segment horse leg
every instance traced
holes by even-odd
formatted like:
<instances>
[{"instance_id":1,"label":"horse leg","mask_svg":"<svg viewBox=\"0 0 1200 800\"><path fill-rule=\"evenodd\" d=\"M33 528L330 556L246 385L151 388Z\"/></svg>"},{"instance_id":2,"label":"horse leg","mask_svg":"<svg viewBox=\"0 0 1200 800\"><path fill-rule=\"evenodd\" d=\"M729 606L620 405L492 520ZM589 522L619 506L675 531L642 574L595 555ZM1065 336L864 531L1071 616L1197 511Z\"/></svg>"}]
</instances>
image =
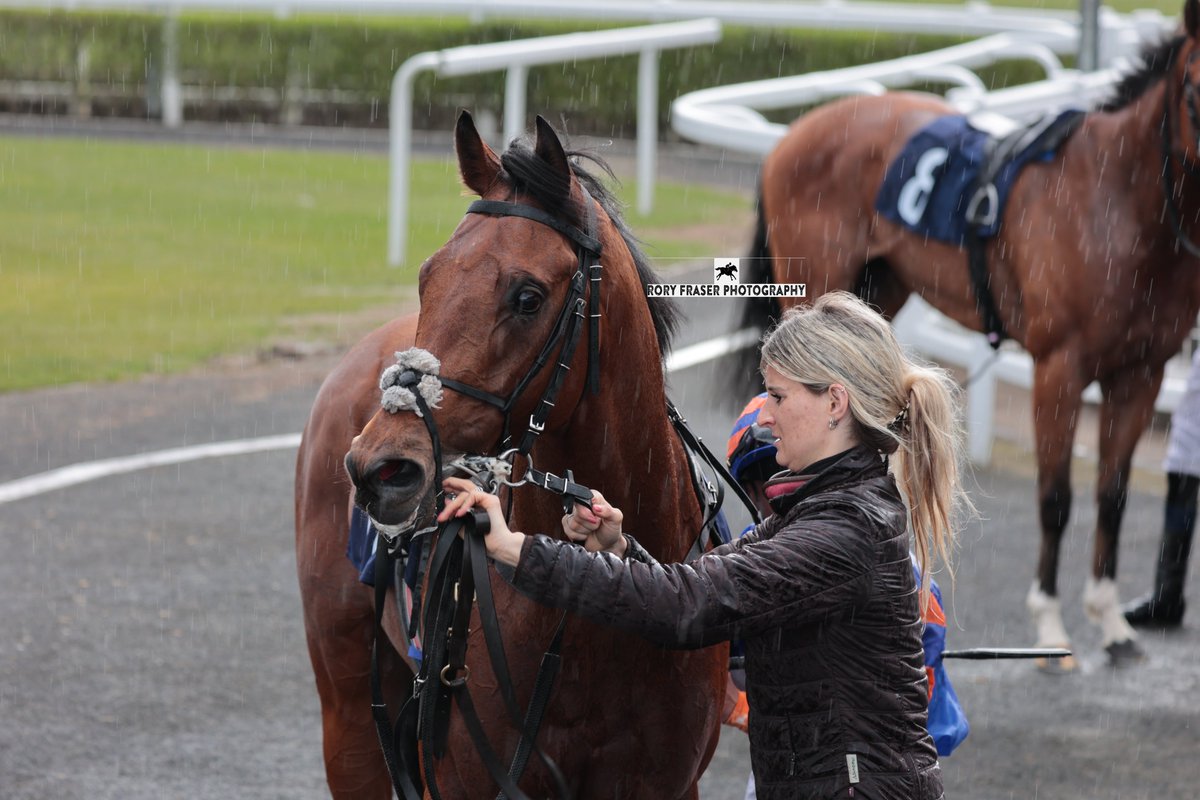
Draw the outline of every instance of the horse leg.
<instances>
[{"instance_id":1,"label":"horse leg","mask_svg":"<svg viewBox=\"0 0 1200 800\"><path fill-rule=\"evenodd\" d=\"M1162 368L1140 366L1101 379L1103 398L1100 417L1099 464L1096 494L1097 514L1092 571L1084 593L1084 605L1090 619L1101 627L1104 647L1114 665L1140 659L1144 656L1136 643L1136 635L1121 611L1115 578L1117 569L1119 533L1126 504L1133 451L1154 414L1154 403L1162 375Z\"/></svg>"},{"instance_id":2,"label":"horse leg","mask_svg":"<svg viewBox=\"0 0 1200 800\"><path fill-rule=\"evenodd\" d=\"M324 757L327 782L333 798L374 798L381 800L392 797L391 783L372 721L369 679L371 634L373 629L373 611L366 587L360 585L338 595L358 595L363 602L331 602L326 589L315 602L306 602L306 622L309 650L321 706ZM381 660L387 669L395 670L398 658L389 646Z\"/></svg>"},{"instance_id":3,"label":"horse leg","mask_svg":"<svg viewBox=\"0 0 1200 800\"><path fill-rule=\"evenodd\" d=\"M301 483L306 490L297 494L297 567L308 648L321 708L324 758L328 785L334 798L369 798L381 800L392 797L391 783L372 721L369 679L371 642L374 626L372 589L359 582L357 573L345 554L348 529L347 508L349 503L345 490L333 481ZM384 647L382 660L388 673L409 674L390 647Z\"/></svg>"},{"instance_id":4,"label":"horse leg","mask_svg":"<svg viewBox=\"0 0 1200 800\"><path fill-rule=\"evenodd\" d=\"M1064 347L1035 363L1033 402L1034 423L1037 452L1039 513L1042 536L1036 577L1025 602L1036 626L1038 647L1069 647L1069 639L1063 624L1057 586L1058 563L1062 537L1069 518L1072 499L1070 474L1072 450L1081 402L1082 384L1075 361L1066 355L1072 348ZM1039 660L1038 666L1044 669L1073 670L1077 665L1073 657L1053 660Z\"/></svg>"}]
</instances>

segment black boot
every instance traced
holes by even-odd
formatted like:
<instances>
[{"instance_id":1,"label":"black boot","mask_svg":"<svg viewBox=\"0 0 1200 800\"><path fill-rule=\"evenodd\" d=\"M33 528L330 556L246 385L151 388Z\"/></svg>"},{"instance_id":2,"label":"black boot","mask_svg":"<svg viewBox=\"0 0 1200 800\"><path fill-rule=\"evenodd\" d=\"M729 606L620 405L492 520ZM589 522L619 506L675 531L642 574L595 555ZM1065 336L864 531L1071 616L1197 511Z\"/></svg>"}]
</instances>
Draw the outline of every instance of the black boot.
<instances>
[{"instance_id":1,"label":"black boot","mask_svg":"<svg viewBox=\"0 0 1200 800\"><path fill-rule=\"evenodd\" d=\"M1174 627L1181 623L1185 608L1183 593L1192 538L1197 515L1197 501L1200 490L1200 477L1169 472L1163 536L1161 541L1153 591L1125 606L1124 614L1130 625L1148 627Z\"/></svg>"}]
</instances>

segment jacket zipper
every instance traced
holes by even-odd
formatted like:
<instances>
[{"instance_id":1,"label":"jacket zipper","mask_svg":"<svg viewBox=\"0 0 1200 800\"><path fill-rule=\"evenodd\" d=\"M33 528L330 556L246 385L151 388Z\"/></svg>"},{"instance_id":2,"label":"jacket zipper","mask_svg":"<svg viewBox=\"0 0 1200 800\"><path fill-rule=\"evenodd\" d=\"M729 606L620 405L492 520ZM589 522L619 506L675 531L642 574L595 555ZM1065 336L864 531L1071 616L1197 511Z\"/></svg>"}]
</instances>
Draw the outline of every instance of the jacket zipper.
<instances>
[{"instance_id":1,"label":"jacket zipper","mask_svg":"<svg viewBox=\"0 0 1200 800\"><path fill-rule=\"evenodd\" d=\"M790 754L787 773L787 777L792 778L796 776L796 769L798 758L794 743L792 718L789 713L786 717L787 724L788 742Z\"/></svg>"}]
</instances>

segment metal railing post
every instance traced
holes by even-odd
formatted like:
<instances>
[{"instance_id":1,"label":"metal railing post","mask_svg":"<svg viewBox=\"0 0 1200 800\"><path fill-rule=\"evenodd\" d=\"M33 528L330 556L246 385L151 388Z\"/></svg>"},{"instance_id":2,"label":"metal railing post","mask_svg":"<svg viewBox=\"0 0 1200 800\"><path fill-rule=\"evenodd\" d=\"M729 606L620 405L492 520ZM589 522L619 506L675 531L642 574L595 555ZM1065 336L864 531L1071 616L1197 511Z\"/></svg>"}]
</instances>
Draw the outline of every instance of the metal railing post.
<instances>
[{"instance_id":1,"label":"metal railing post","mask_svg":"<svg viewBox=\"0 0 1200 800\"><path fill-rule=\"evenodd\" d=\"M639 59L637 101L637 211L643 216L648 215L653 209L656 162L658 95L658 50L649 48L642 51Z\"/></svg>"},{"instance_id":2,"label":"metal railing post","mask_svg":"<svg viewBox=\"0 0 1200 800\"><path fill-rule=\"evenodd\" d=\"M520 136L526 129L525 124L528 77L528 67L522 64L514 64L507 69L503 119L503 140L499 144L499 149L503 149L513 140Z\"/></svg>"},{"instance_id":3,"label":"metal railing post","mask_svg":"<svg viewBox=\"0 0 1200 800\"><path fill-rule=\"evenodd\" d=\"M967 431L968 457L974 465L982 467L989 465L994 438L994 425L997 387L997 378L992 350L984 336L972 336L972 354L966 366L970 383L967 389ZM973 368L976 374L969 374Z\"/></svg>"},{"instance_id":4,"label":"metal railing post","mask_svg":"<svg viewBox=\"0 0 1200 800\"><path fill-rule=\"evenodd\" d=\"M439 62L437 52L425 52L412 57L403 63L397 71L392 84L389 112L389 155L390 173L388 203L388 218L387 259L389 266L400 266L404 261L407 244L407 201L409 193L412 127L413 85L417 74L421 71L435 68Z\"/></svg>"},{"instance_id":5,"label":"metal railing post","mask_svg":"<svg viewBox=\"0 0 1200 800\"><path fill-rule=\"evenodd\" d=\"M161 98L162 120L165 127L178 128L183 122L182 92L178 69L178 8L172 7L166 11L163 23L163 50L162 57Z\"/></svg>"},{"instance_id":6,"label":"metal railing post","mask_svg":"<svg viewBox=\"0 0 1200 800\"><path fill-rule=\"evenodd\" d=\"M1099 23L1100 4L1099 0L1080 0L1079 9L1080 15L1077 63L1080 70L1087 71L1094 71L1100 68L1099 51L1100 32Z\"/></svg>"}]
</instances>

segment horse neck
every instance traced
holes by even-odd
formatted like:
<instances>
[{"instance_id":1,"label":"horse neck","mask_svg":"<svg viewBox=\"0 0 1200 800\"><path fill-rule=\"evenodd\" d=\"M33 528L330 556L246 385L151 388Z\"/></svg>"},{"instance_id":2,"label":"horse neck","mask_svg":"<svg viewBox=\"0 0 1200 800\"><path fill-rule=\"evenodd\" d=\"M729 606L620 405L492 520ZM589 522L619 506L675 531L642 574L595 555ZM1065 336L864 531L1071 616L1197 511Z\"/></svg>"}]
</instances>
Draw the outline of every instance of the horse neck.
<instances>
[{"instance_id":1,"label":"horse neck","mask_svg":"<svg viewBox=\"0 0 1200 800\"><path fill-rule=\"evenodd\" d=\"M1160 129L1165 111L1166 81L1162 80L1149 87L1140 97L1121 108L1111 111L1094 111L1086 115L1083 133L1089 129L1093 135L1073 138L1092 143L1081 156L1127 183L1127 191L1142 185L1160 187L1161 151L1161 136ZM1154 209L1142 209L1141 213L1157 216L1159 210L1156 205Z\"/></svg>"},{"instance_id":2,"label":"horse neck","mask_svg":"<svg viewBox=\"0 0 1200 800\"><path fill-rule=\"evenodd\" d=\"M1069 152L1068 157L1078 158L1092 170L1102 170L1102 182L1088 188L1093 192L1097 190L1121 208L1120 218L1138 233L1133 249L1144 254L1145 269L1173 271L1181 260L1191 263L1195 259L1180 247L1177 254L1174 229L1164 209L1162 136L1161 129L1166 111L1168 78L1154 83L1138 99L1115 111L1089 113L1081 136L1074 137L1081 144ZM1200 226L1190 222L1200 210L1200 177L1185 174L1185 168L1176 156L1169 167L1175 183L1183 187L1176 199L1184 229L1194 241L1200 241ZM1175 139L1179 130L1181 109L1172 112L1172 146L1177 157L1181 150Z\"/></svg>"}]
</instances>

